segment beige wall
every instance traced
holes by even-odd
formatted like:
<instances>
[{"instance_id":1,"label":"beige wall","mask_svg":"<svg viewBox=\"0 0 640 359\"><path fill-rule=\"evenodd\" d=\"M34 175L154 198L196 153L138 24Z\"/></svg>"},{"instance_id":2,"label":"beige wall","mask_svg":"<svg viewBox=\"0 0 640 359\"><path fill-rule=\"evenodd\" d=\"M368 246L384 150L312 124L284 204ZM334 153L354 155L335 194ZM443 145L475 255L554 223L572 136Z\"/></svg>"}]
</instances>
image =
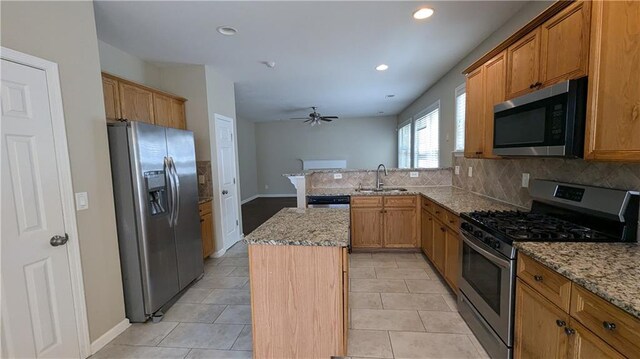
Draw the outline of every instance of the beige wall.
<instances>
[{"instance_id":1,"label":"beige wall","mask_svg":"<svg viewBox=\"0 0 640 359\"><path fill-rule=\"evenodd\" d=\"M464 83L465 79L462 71L468 66L508 37L550 5L552 1L531 1L497 30L474 49L431 87L398 115L398 122L401 123L422 111L440 99L440 167L450 167L452 159L451 154L455 147L455 102L454 98L455 88Z\"/></svg>"},{"instance_id":2,"label":"beige wall","mask_svg":"<svg viewBox=\"0 0 640 359\"><path fill-rule=\"evenodd\" d=\"M397 155L396 116L361 118L347 118L313 127L300 121L259 122L255 124L258 176L258 189L261 194L295 194L295 189L288 179L281 174L301 171L302 167L301 159L340 159L347 160L347 167L354 169L375 169L380 162L391 168L397 166Z\"/></svg>"},{"instance_id":3,"label":"beige wall","mask_svg":"<svg viewBox=\"0 0 640 359\"><path fill-rule=\"evenodd\" d=\"M139 58L129 54L103 41L98 40L99 53L100 59L100 64L102 71L139 83L152 87L156 87L160 86L160 69L156 66Z\"/></svg>"},{"instance_id":4,"label":"beige wall","mask_svg":"<svg viewBox=\"0 0 640 359\"><path fill-rule=\"evenodd\" d=\"M115 221L104 104L101 84L97 37L92 2L2 2L1 17L1 41L3 46L55 62L59 65L60 77L74 192L88 192L90 205L88 210L77 212L77 217L90 335L92 341L98 338L125 318Z\"/></svg>"},{"instance_id":5,"label":"beige wall","mask_svg":"<svg viewBox=\"0 0 640 359\"><path fill-rule=\"evenodd\" d=\"M239 160L241 199L243 201L258 194L258 185L256 143L255 123L239 118L238 117L237 122L238 156Z\"/></svg>"}]
</instances>

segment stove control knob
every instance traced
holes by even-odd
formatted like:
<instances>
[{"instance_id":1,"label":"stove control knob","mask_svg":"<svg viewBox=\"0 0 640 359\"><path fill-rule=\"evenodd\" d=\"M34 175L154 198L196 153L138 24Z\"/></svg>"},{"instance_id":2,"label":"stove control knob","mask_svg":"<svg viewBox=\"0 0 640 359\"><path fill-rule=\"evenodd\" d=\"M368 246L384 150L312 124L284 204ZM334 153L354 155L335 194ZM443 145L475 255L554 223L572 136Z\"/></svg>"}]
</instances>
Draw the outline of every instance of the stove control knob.
<instances>
[{"instance_id":1,"label":"stove control knob","mask_svg":"<svg viewBox=\"0 0 640 359\"><path fill-rule=\"evenodd\" d=\"M492 248L496 249L496 250L500 249L501 244L499 240L495 240L493 244L492 243Z\"/></svg>"},{"instance_id":2,"label":"stove control knob","mask_svg":"<svg viewBox=\"0 0 640 359\"><path fill-rule=\"evenodd\" d=\"M467 223L462 223L461 226L462 229L468 231L472 231L473 228L471 224Z\"/></svg>"},{"instance_id":3,"label":"stove control knob","mask_svg":"<svg viewBox=\"0 0 640 359\"><path fill-rule=\"evenodd\" d=\"M479 238L477 239L482 239L483 237L483 233L480 231L474 231L474 233L473 233L475 237Z\"/></svg>"}]
</instances>

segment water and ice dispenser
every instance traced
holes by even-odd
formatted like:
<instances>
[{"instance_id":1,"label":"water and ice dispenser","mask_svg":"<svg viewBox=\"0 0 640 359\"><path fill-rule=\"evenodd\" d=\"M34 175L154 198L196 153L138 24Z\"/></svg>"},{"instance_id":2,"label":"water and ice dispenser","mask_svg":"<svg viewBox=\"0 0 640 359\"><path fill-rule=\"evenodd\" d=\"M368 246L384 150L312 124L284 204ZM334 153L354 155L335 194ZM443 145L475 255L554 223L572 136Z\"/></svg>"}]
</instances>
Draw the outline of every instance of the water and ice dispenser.
<instances>
[{"instance_id":1,"label":"water and ice dispenser","mask_svg":"<svg viewBox=\"0 0 640 359\"><path fill-rule=\"evenodd\" d=\"M150 171L144 173L147 195L147 202L149 207L149 211L152 216L163 214L167 212L167 200L166 179L164 171Z\"/></svg>"}]
</instances>

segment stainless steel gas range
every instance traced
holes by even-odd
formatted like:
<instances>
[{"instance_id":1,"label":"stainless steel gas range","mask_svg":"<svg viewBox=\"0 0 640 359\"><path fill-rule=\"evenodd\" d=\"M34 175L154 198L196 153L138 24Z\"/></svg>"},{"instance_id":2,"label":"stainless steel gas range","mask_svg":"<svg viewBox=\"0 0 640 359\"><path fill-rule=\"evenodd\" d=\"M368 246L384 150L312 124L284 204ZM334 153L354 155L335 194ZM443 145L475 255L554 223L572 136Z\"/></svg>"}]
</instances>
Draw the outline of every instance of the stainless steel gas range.
<instances>
[{"instance_id":1,"label":"stainless steel gas range","mask_svg":"<svg viewBox=\"0 0 640 359\"><path fill-rule=\"evenodd\" d=\"M462 214L461 229L463 243L461 247L462 267L460 273L458 307L461 315L492 358L511 358L514 339L514 297L517 252L513 245L513 241L619 242L637 242L639 199L638 192L602 188L542 180L533 180L530 185L530 194L533 200L531 211L474 212Z\"/></svg>"}]
</instances>

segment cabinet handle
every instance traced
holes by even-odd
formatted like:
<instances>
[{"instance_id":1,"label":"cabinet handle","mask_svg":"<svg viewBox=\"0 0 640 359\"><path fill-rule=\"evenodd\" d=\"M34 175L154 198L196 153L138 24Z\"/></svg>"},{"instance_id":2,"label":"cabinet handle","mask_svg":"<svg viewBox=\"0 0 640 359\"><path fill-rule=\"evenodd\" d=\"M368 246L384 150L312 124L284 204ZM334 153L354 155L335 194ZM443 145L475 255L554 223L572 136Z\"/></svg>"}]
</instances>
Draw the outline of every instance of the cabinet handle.
<instances>
[{"instance_id":1,"label":"cabinet handle","mask_svg":"<svg viewBox=\"0 0 640 359\"><path fill-rule=\"evenodd\" d=\"M533 89L535 86L535 84L532 84L528 87L531 89Z\"/></svg>"},{"instance_id":2,"label":"cabinet handle","mask_svg":"<svg viewBox=\"0 0 640 359\"><path fill-rule=\"evenodd\" d=\"M440 228L442 232L446 232L446 229L444 227L440 227Z\"/></svg>"},{"instance_id":3,"label":"cabinet handle","mask_svg":"<svg viewBox=\"0 0 640 359\"><path fill-rule=\"evenodd\" d=\"M558 319L557 321L556 319L556 323L558 327L562 327L566 326L566 322L562 320Z\"/></svg>"},{"instance_id":4,"label":"cabinet handle","mask_svg":"<svg viewBox=\"0 0 640 359\"><path fill-rule=\"evenodd\" d=\"M204 222L204 219L200 219L200 223Z\"/></svg>"},{"instance_id":5,"label":"cabinet handle","mask_svg":"<svg viewBox=\"0 0 640 359\"><path fill-rule=\"evenodd\" d=\"M603 327L608 330L612 331L612 330L616 329L616 327L615 323L604 321L603 323Z\"/></svg>"},{"instance_id":6,"label":"cabinet handle","mask_svg":"<svg viewBox=\"0 0 640 359\"><path fill-rule=\"evenodd\" d=\"M482 151L478 151L474 153L477 155L481 155L484 153Z\"/></svg>"},{"instance_id":7,"label":"cabinet handle","mask_svg":"<svg viewBox=\"0 0 640 359\"><path fill-rule=\"evenodd\" d=\"M567 335L571 335L575 334L575 329L567 327L564 330L566 334Z\"/></svg>"},{"instance_id":8,"label":"cabinet handle","mask_svg":"<svg viewBox=\"0 0 640 359\"><path fill-rule=\"evenodd\" d=\"M543 278L541 275L534 275L534 280L540 282L544 279Z\"/></svg>"},{"instance_id":9,"label":"cabinet handle","mask_svg":"<svg viewBox=\"0 0 640 359\"><path fill-rule=\"evenodd\" d=\"M440 214L440 211L435 211L436 214Z\"/></svg>"}]
</instances>

